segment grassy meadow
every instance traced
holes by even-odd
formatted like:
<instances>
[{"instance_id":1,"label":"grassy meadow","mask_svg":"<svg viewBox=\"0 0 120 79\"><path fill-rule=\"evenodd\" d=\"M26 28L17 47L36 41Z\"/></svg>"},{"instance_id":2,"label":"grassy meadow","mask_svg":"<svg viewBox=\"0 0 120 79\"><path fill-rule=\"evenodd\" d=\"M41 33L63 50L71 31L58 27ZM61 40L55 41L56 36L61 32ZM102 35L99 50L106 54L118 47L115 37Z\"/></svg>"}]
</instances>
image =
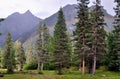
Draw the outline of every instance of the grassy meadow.
<instances>
[{"instance_id":1,"label":"grassy meadow","mask_svg":"<svg viewBox=\"0 0 120 79\"><path fill-rule=\"evenodd\" d=\"M24 74L22 71L22 73L8 74L4 74L4 77L1 77L0 79L120 79L120 73L118 72L103 71L97 70L96 74L93 78L90 74L85 74L85 76L82 76L80 71L74 71L67 73L63 75L57 75L55 71L44 71L44 74L37 74L37 71L33 70L28 70L30 71L24 71Z\"/></svg>"}]
</instances>

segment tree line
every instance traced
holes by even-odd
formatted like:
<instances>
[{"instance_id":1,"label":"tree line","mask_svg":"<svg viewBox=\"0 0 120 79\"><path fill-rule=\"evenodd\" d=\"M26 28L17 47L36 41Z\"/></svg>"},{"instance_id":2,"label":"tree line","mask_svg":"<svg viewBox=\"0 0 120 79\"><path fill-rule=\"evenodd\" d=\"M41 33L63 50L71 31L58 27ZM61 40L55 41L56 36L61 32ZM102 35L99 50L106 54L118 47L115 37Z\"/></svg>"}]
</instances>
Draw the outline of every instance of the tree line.
<instances>
[{"instance_id":1,"label":"tree line","mask_svg":"<svg viewBox=\"0 0 120 79\"><path fill-rule=\"evenodd\" d=\"M95 75L96 68L97 68L103 65L109 70L114 71L120 71L120 2L119 0L115 0L116 6L114 9L116 14L114 17L114 29L109 33L107 33L104 29L105 25L106 27L107 25L104 21L104 15L102 11L101 0L96 0L95 4L94 2L94 7L92 11L89 11L88 4L91 2L88 0L76 0L78 1L78 5L76 8L78 9L77 16L77 23L75 24L76 28L71 35L70 33L69 33L66 26L64 13L63 12L61 7L59 11L57 19L58 19L56 23L54 28L54 32L53 36L50 36L49 31L45 23L40 23L37 33L38 37L34 45L31 45L26 48L28 49L24 49L22 44L20 41L16 41L13 45L11 34L9 33L7 34L6 39L6 41L3 50L1 50L1 57L0 55L1 61L1 68L5 68L7 69L7 73L13 73L15 68L20 71L22 71L24 67L28 67L27 68L32 66L36 69L37 69L39 74L42 74L44 69L51 69L56 70L58 74L62 74L67 71L68 71L70 67L74 66L81 70L83 76L85 73L85 69L86 67L89 74Z\"/></svg>"}]
</instances>

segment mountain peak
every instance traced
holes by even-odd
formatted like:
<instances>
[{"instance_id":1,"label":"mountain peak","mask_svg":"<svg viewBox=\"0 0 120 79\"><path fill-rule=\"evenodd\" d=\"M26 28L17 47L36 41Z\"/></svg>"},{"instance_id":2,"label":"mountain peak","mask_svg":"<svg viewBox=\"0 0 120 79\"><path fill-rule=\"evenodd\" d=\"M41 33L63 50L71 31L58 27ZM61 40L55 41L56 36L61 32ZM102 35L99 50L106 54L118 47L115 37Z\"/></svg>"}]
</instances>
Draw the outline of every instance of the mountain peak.
<instances>
[{"instance_id":1,"label":"mountain peak","mask_svg":"<svg viewBox=\"0 0 120 79\"><path fill-rule=\"evenodd\" d=\"M11 33L13 40L14 41L15 41L25 33L29 31L38 26L38 25L41 20L41 19L35 16L28 10L29 11L24 12L26 13L21 14L17 12L14 13L8 16L4 21L0 23L0 29L3 29L1 30L0 31L2 34L0 37L0 46L3 46L5 41L6 33L9 31ZM23 38L26 39L29 35L30 34L25 34L27 35Z\"/></svg>"},{"instance_id":2,"label":"mountain peak","mask_svg":"<svg viewBox=\"0 0 120 79\"><path fill-rule=\"evenodd\" d=\"M24 15L33 15L30 10L28 10L24 13L22 14Z\"/></svg>"},{"instance_id":3,"label":"mountain peak","mask_svg":"<svg viewBox=\"0 0 120 79\"><path fill-rule=\"evenodd\" d=\"M31 13L30 10L28 10L24 13Z\"/></svg>"}]
</instances>

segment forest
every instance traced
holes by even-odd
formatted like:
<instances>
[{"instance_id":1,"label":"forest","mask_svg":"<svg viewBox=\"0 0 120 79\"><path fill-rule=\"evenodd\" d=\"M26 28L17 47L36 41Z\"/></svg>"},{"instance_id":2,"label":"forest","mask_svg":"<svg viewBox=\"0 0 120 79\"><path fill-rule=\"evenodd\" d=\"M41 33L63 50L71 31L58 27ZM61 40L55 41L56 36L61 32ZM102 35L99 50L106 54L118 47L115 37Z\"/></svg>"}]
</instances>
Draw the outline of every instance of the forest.
<instances>
[{"instance_id":1,"label":"forest","mask_svg":"<svg viewBox=\"0 0 120 79\"><path fill-rule=\"evenodd\" d=\"M91 2L88 0L77 0L77 6L76 8L78 9L77 16L77 22L73 25L76 27L75 29L71 34L68 30L66 26L66 20L61 6L58 12L58 14L57 21L54 27L54 31L52 36L45 22L43 23L40 22L37 31L37 37L38 37L34 44L31 44L25 48L22 42L18 40L14 41L12 41L12 37L10 32L8 32L6 36L6 40L4 45L0 50L0 76L6 76L2 78L5 79L20 79L18 78L27 79L74 79L72 78L79 79L93 79L93 77L96 79L120 79L120 26L120 0L114 0L115 5L114 9L115 13L114 19L113 26L114 29L110 32L108 32L104 29L107 25L104 19L104 15L102 9L101 0L96 0L95 4L94 2L94 7L92 11L89 11L89 9L88 4ZM4 21L4 19L1 19L0 22ZM1 36L3 34L1 33L0 33Z\"/></svg>"}]
</instances>

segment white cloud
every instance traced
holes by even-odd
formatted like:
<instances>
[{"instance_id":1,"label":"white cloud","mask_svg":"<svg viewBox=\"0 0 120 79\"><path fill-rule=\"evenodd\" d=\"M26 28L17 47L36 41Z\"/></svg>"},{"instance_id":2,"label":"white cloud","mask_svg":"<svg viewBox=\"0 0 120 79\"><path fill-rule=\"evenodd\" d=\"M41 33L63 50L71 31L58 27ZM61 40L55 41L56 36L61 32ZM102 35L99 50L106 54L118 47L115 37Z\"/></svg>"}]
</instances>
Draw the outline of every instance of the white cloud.
<instances>
[{"instance_id":1,"label":"white cloud","mask_svg":"<svg viewBox=\"0 0 120 79\"><path fill-rule=\"evenodd\" d=\"M115 15L115 13L113 9L114 6L115 8L115 5L114 0L102 0L102 5L104 5L104 7L107 11L109 13L113 15Z\"/></svg>"},{"instance_id":2,"label":"white cloud","mask_svg":"<svg viewBox=\"0 0 120 79\"><path fill-rule=\"evenodd\" d=\"M73 4L77 3L77 0L0 0L0 17L4 17L3 18L8 16L9 15L15 12L18 12L23 13L28 10L29 10L34 14L39 17L43 18L47 17L51 15L59 10L60 6L65 6L67 4ZM105 9L107 9L109 13L114 14L113 9L112 11L113 7L112 9L113 5L113 0L101 0L105 3L101 3L105 6ZM92 0L90 1L94 1L96 0ZM109 6L110 4L110 8Z\"/></svg>"}]
</instances>

